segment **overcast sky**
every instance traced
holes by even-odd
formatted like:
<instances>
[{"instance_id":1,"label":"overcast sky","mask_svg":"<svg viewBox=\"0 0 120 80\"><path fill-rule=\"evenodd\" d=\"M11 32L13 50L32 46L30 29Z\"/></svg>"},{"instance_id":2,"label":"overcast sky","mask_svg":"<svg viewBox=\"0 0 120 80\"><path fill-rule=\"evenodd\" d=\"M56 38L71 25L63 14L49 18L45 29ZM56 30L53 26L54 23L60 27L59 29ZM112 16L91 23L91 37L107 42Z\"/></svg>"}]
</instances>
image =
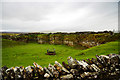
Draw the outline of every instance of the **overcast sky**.
<instances>
[{"instance_id":1,"label":"overcast sky","mask_svg":"<svg viewBox=\"0 0 120 80\"><path fill-rule=\"evenodd\" d=\"M64 32L81 31L93 31L110 30L114 30L112 29L118 30L118 3L116 2L3 2L2 5L2 19L2 27L1 31L6 31L25 32L36 32L34 31L41 32L55 32L60 31Z\"/></svg>"}]
</instances>

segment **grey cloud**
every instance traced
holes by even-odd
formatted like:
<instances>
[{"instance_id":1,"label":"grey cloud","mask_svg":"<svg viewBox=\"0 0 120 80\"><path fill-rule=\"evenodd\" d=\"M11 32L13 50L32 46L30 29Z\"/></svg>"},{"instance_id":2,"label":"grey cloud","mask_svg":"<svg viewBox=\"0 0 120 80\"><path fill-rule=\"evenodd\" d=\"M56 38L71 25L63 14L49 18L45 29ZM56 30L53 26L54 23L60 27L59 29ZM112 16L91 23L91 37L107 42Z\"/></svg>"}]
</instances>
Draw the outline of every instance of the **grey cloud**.
<instances>
[{"instance_id":1,"label":"grey cloud","mask_svg":"<svg viewBox=\"0 0 120 80\"><path fill-rule=\"evenodd\" d=\"M52 8L55 7L45 3L28 3L24 2L26 3L22 2L18 3L14 2L12 3L3 3L3 19L10 19L14 18L12 19L17 18L23 20L41 20L46 18L44 16L48 14L52 11Z\"/></svg>"},{"instance_id":2,"label":"grey cloud","mask_svg":"<svg viewBox=\"0 0 120 80\"><path fill-rule=\"evenodd\" d=\"M0 0L3 2L118 2L120 0Z\"/></svg>"},{"instance_id":3,"label":"grey cloud","mask_svg":"<svg viewBox=\"0 0 120 80\"><path fill-rule=\"evenodd\" d=\"M91 31L99 30L103 30L107 29L109 30L116 29L117 31L117 26L118 22L117 18L118 12L118 6L117 2L59 2L61 3L55 2L42 2L34 3L36 2L31 3L27 2L22 2L18 3L14 2L7 2L3 3L3 14L3 30L11 30L16 31L14 30L27 32L34 31L73 31L74 31L93 30Z\"/></svg>"}]
</instances>

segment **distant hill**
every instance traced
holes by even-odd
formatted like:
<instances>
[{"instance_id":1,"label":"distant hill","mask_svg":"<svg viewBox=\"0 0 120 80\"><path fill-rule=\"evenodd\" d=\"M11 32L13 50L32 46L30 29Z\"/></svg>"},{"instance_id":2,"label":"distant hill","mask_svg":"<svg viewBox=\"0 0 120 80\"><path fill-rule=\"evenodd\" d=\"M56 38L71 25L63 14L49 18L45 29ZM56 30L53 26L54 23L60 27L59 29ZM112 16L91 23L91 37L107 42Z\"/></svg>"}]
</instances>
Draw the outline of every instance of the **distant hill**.
<instances>
[{"instance_id":1,"label":"distant hill","mask_svg":"<svg viewBox=\"0 0 120 80\"><path fill-rule=\"evenodd\" d=\"M24 33L28 33L26 32L0 32L3 33L13 33L11 34L15 33L17 34Z\"/></svg>"}]
</instances>

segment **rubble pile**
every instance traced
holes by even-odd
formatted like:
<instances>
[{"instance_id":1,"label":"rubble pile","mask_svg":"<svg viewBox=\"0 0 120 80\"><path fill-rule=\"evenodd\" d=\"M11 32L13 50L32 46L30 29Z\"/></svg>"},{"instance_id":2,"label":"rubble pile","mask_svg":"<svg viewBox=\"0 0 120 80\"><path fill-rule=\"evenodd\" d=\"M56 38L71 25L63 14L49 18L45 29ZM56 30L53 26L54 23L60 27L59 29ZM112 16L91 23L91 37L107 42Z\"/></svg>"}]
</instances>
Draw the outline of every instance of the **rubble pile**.
<instances>
[{"instance_id":1,"label":"rubble pile","mask_svg":"<svg viewBox=\"0 0 120 80\"><path fill-rule=\"evenodd\" d=\"M44 67L44 68L37 64L34 61L33 66L29 66L24 68L23 66L19 67L14 67L8 68L5 66L0 69L2 71L1 76L2 74L2 80L109 80L120 80L120 55L116 54L110 54L108 55L99 55L101 56L96 55L96 60L95 58L84 60L77 60L70 57L67 58L68 64L67 64L64 62L63 61L61 65L59 62L55 61L55 65L49 64L48 67Z\"/></svg>"}]
</instances>

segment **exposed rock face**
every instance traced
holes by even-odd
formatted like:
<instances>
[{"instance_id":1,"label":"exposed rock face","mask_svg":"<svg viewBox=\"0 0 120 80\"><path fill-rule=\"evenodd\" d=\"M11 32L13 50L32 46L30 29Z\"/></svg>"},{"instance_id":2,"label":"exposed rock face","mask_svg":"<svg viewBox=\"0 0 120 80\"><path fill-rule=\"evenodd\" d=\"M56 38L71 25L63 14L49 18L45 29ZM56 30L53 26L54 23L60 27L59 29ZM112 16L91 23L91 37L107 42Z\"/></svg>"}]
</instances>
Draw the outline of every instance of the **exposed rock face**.
<instances>
[{"instance_id":1,"label":"exposed rock face","mask_svg":"<svg viewBox=\"0 0 120 80\"><path fill-rule=\"evenodd\" d=\"M120 33L106 32L97 32L99 33L95 32L78 32L74 33L47 33L49 34L45 33L47 34L43 33L29 33L21 34L23 33L19 34L15 35L16 34L6 35L2 35L2 38L5 39L13 40L18 41L23 41L28 43L29 42L38 42L40 44L47 44L45 43L49 44L47 43L52 44L64 44L70 46L83 46L88 48L91 47L106 43L107 42L119 40L120 34Z\"/></svg>"},{"instance_id":2,"label":"exposed rock face","mask_svg":"<svg viewBox=\"0 0 120 80\"><path fill-rule=\"evenodd\" d=\"M92 41L86 41L88 40L84 41L83 41L78 44L80 44L86 47L90 48L91 47L100 45L100 43Z\"/></svg>"},{"instance_id":3,"label":"exposed rock face","mask_svg":"<svg viewBox=\"0 0 120 80\"><path fill-rule=\"evenodd\" d=\"M50 44L63 44L63 35L61 34L51 34L50 37Z\"/></svg>"},{"instance_id":4,"label":"exposed rock face","mask_svg":"<svg viewBox=\"0 0 120 80\"><path fill-rule=\"evenodd\" d=\"M44 40L38 39L38 42L39 44L43 44L44 42Z\"/></svg>"},{"instance_id":5,"label":"exposed rock face","mask_svg":"<svg viewBox=\"0 0 120 80\"><path fill-rule=\"evenodd\" d=\"M42 43L40 44L44 43L49 42L47 43L54 44L64 44L70 46L79 46L80 45L85 47L88 48L95 46L97 46L101 44L103 44L110 41L115 40L115 39L118 40L118 36L120 36L120 35L115 34L117 35L111 35L110 33L106 33L94 34L96 33L92 34L76 34L78 33L74 34L76 33L72 34L73 33L69 34L69 33L64 34L60 33L62 34L58 33L60 34L50 34L46 35L47 37L47 41L46 38L42 38L38 37L38 43ZM41 35L40 33L41 37L43 34Z\"/></svg>"},{"instance_id":6,"label":"exposed rock face","mask_svg":"<svg viewBox=\"0 0 120 80\"><path fill-rule=\"evenodd\" d=\"M76 43L77 41L76 37L77 39L77 35L73 34L66 34L68 35L64 35L64 44L65 44L69 46L74 46Z\"/></svg>"},{"instance_id":7,"label":"exposed rock face","mask_svg":"<svg viewBox=\"0 0 120 80\"><path fill-rule=\"evenodd\" d=\"M38 36L37 39L39 44L42 44L49 43L49 38L48 34L42 34Z\"/></svg>"},{"instance_id":8,"label":"exposed rock face","mask_svg":"<svg viewBox=\"0 0 120 80\"><path fill-rule=\"evenodd\" d=\"M68 63L67 65L64 61L62 64L64 65L62 65L58 62L56 60L54 65L49 64L48 67L46 67L42 68L41 66L34 62L33 65L35 66L31 66L25 67L25 68L21 66L22 67L13 67L9 68L5 66L0 69L2 78L1 80L120 80L120 55L116 54L111 54L107 55L99 55L101 56L96 55L96 60L95 58L84 60L77 60L70 57L67 58Z\"/></svg>"}]
</instances>

